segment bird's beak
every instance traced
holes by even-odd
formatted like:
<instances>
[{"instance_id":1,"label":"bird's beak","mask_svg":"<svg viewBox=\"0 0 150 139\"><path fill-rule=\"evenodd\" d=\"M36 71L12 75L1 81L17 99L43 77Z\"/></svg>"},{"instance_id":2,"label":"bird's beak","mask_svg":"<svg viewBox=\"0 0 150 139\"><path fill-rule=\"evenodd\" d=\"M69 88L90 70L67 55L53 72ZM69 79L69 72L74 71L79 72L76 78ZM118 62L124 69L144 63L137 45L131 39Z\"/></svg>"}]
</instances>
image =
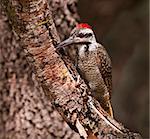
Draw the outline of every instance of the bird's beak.
<instances>
[{"instance_id":1,"label":"bird's beak","mask_svg":"<svg viewBox=\"0 0 150 139\"><path fill-rule=\"evenodd\" d=\"M73 44L79 44L82 43L80 44L85 43L89 43L89 41L85 38L75 38L71 37L67 39L58 44L56 48L59 49Z\"/></svg>"}]
</instances>

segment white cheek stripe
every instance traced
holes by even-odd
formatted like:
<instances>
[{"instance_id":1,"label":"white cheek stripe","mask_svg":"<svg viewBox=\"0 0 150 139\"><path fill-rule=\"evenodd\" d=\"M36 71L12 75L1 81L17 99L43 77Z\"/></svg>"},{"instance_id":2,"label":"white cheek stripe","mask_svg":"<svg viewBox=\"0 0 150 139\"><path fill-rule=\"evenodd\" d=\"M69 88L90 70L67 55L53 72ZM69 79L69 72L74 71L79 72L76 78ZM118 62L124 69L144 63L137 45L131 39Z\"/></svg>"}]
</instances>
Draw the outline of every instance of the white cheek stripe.
<instances>
[{"instance_id":1,"label":"white cheek stripe","mask_svg":"<svg viewBox=\"0 0 150 139\"><path fill-rule=\"evenodd\" d=\"M84 50L85 45L81 46L81 48L79 50L79 55L80 57L84 57L85 55L85 48Z\"/></svg>"},{"instance_id":2,"label":"white cheek stripe","mask_svg":"<svg viewBox=\"0 0 150 139\"><path fill-rule=\"evenodd\" d=\"M96 48L97 44L95 43L93 43L89 45L89 51L94 51L98 48Z\"/></svg>"}]
</instances>

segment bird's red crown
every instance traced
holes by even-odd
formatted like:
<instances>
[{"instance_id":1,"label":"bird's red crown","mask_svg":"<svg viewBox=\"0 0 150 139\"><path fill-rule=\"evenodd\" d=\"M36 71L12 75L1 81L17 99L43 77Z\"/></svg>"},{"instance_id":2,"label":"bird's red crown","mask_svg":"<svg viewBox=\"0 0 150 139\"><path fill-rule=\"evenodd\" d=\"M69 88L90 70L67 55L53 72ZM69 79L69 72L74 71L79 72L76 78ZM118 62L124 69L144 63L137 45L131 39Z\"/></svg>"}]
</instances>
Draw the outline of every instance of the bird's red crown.
<instances>
[{"instance_id":1,"label":"bird's red crown","mask_svg":"<svg viewBox=\"0 0 150 139\"><path fill-rule=\"evenodd\" d=\"M76 27L79 28L87 28L91 29L91 26L86 23L80 23L79 25L78 23Z\"/></svg>"}]
</instances>

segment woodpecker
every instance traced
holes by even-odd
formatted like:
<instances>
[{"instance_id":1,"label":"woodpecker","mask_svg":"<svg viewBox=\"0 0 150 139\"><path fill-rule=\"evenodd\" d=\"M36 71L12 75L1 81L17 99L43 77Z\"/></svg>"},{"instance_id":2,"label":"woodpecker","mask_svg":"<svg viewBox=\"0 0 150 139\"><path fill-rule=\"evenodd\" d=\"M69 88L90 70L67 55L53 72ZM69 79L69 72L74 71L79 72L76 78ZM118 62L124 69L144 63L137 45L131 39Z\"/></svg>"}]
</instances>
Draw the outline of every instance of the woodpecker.
<instances>
[{"instance_id":1,"label":"woodpecker","mask_svg":"<svg viewBox=\"0 0 150 139\"><path fill-rule=\"evenodd\" d=\"M112 92L112 71L111 60L106 50L101 44L97 43L94 33L91 28L91 26L85 23L80 23L82 24L79 24L72 30L69 38L65 40L58 44L57 49L63 48L67 53L70 57L79 72L79 73L86 83L90 89L92 93L93 96L98 100L105 111L112 117L113 117L113 112L110 101Z\"/></svg>"}]
</instances>

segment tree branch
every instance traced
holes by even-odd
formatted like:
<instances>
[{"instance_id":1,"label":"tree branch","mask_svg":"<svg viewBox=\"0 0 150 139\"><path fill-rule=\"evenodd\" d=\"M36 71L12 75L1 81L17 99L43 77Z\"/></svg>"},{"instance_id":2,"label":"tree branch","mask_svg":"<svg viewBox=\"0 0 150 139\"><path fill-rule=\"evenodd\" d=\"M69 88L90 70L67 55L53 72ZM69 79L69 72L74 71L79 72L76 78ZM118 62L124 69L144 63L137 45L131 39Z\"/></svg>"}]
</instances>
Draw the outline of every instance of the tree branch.
<instances>
[{"instance_id":1,"label":"tree branch","mask_svg":"<svg viewBox=\"0 0 150 139\"><path fill-rule=\"evenodd\" d=\"M85 138L92 138L94 133L95 138L105 138L109 137L114 138L141 138L139 134L133 133L131 132L113 119L102 109L100 105L95 99L90 96L90 93L84 81L80 78L80 82L78 86L75 86L78 75L79 76L76 70L69 59L65 56L61 57L56 50L54 46L59 42L59 38L54 24L52 19L52 15L50 11L47 0L2 0L3 5L12 26L15 31L19 37L23 48L29 62L32 66L37 77L37 79L41 85L45 93L49 99L72 129L79 132L79 134Z\"/></svg>"}]
</instances>

